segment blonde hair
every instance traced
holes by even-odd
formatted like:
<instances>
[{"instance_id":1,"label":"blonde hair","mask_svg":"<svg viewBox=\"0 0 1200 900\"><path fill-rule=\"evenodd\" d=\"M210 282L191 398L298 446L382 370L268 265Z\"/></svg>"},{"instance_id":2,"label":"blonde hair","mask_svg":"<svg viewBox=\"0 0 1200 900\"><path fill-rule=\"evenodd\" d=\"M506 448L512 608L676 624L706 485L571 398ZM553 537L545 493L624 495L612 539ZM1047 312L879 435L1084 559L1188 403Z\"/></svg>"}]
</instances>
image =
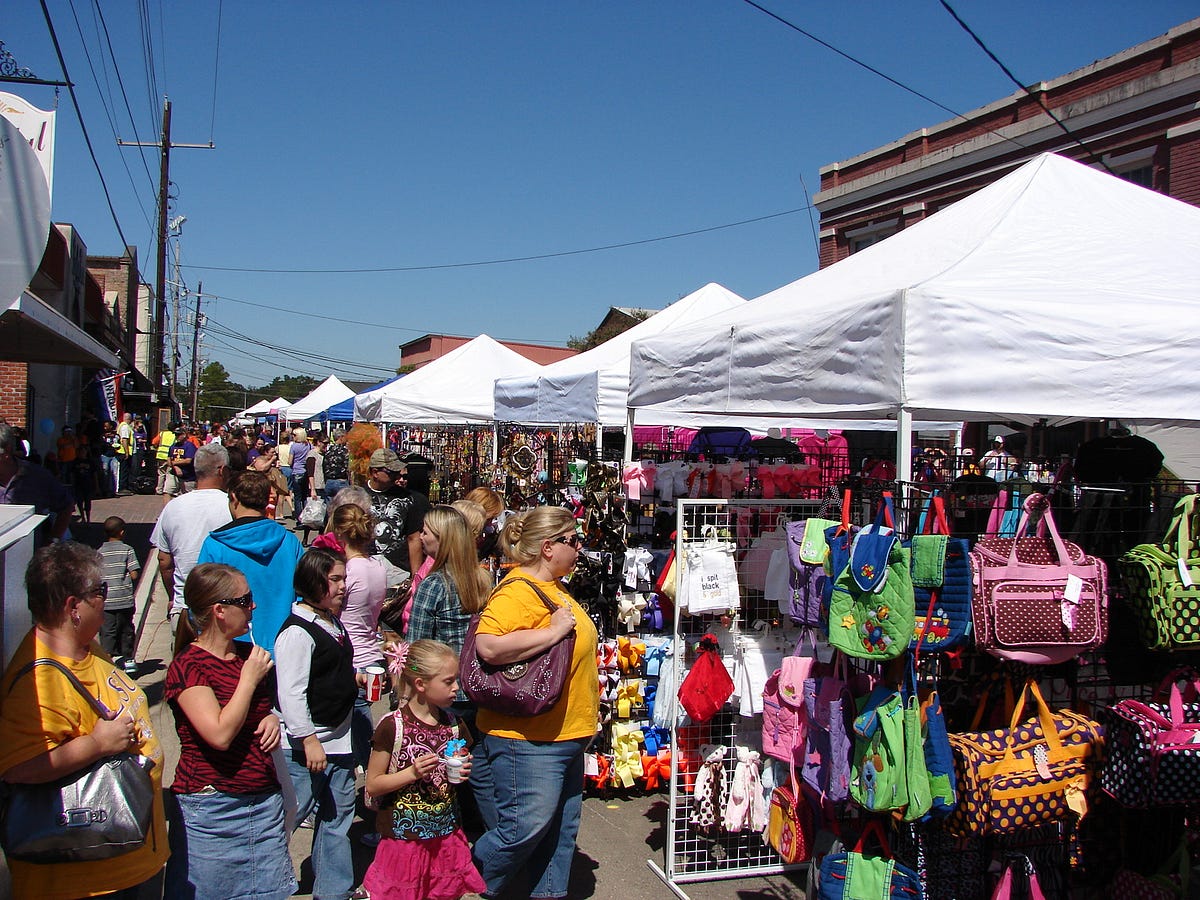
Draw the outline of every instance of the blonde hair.
<instances>
[{"instance_id":1,"label":"blonde hair","mask_svg":"<svg viewBox=\"0 0 1200 900\"><path fill-rule=\"evenodd\" d=\"M469 534L465 517L453 506L435 505L426 512L424 525L438 539L439 545L430 574L442 570L457 592L461 608L470 616L480 612L486 604L490 591L490 581L479 565L473 536Z\"/></svg>"},{"instance_id":2,"label":"blonde hair","mask_svg":"<svg viewBox=\"0 0 1200 900\"><path fill-rule=\"evenodd\" d=\"M540 555L542 543L575 529L575 520L571 513L562 507L552 506L540 506L509 517L500 535L501 548L508 557L519 565L526 566L536 561Z\"/></svg>"},{"instance_id":3,"label":"blonde hair","mask_svg":"<svg viewBox=\"0 0 1200 900\"><path fill-rule=\"evenodd\" d=\"M478 538L482 531L487 517L484 509L479 503L464 499L453 501L450 505L461 513L467 526L469 536L473 539Z\"/></svg>"},{"instance_id":4,"label":"blonde hair","mask_svg":"<svg viewBox=\"0 0 1200 900\"><path fill-rule=\"evenodd\" d=\"M457 667L458 655L452 647L440 641L429 639L420 639L408 645L406 659L400 677L404 684L405 689L400 692L404 701L412 699L415 679L422 678L428 681L436 676L440 669L440 664L447 659L454 660Z\"/></svg>"},{"instance_id":5,"label":"blonde hair","mask_svg":"<svg viewBox=\"0 0 1200 900\"><path fill-rule=\"evenodd\" d=\"M371 515L353 503L345 503L336 508L330 518L329 530L347 545L359 550L367 548L373 538L374 527Z\"/></svg>"},{"instance_id":6,"label":"blonde hair","mask_svg":"<svg viewBox=\"0 0 1200 900\"><path fill-rule=\"evenodd\" d=\"M481 486L473 489L466 494L463 499L477 503L483 508L485 519L492 519L499 515L504 509L504 502L500 495L494 490L487 487Z\"/></svg>"}]
</instances>

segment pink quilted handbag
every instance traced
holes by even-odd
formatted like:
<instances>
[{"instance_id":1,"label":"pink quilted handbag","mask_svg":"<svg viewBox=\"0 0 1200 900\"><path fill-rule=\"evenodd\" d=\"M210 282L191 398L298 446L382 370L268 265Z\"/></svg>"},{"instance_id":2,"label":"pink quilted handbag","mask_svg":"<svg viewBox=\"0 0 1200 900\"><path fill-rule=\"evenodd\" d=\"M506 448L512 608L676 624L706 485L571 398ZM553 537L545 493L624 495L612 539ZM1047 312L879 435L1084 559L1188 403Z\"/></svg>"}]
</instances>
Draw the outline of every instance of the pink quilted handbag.
<instances>
[{"instance_id":1,"label":"pink quilted handbag","mask_svg":"<svg viewBox=\"0 0 1200 900\"><path fill-rule=\"evenodd\" d=\"M1014 538L986 537L979 540L970 554L974 591L973 624L977 646L997 657L1035 664L1057 664L1103 645L1107 632L1107 570L1103 561L1089 555L1078 545L1063 540L1057 529L1047 497L1036 492L1028 497ZM1050 536L1024 536L1032 518L1040 514Z\"/></svg>"}]
</instances>

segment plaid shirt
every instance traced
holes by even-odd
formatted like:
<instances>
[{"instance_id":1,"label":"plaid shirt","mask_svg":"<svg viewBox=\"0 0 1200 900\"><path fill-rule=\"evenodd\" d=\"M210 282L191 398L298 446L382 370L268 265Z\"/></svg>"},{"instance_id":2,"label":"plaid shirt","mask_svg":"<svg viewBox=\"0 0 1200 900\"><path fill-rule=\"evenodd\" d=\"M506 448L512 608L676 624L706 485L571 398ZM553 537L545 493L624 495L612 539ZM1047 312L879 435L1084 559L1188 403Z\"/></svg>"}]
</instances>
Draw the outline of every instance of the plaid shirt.
<instances>
[{"instance_id":1,"label":"plaid shirt","mask_svg":"<svg viewBox=\"0 0 1200 900\"><path fill-rule=\"evenodd\" d=\"M457 591L444 571L438 570L431 573L419 583L412 604L407 636L407 640L434 639L447 644L460 654L471 618L463 611ZM456 699L460 701L467 701L466 695L460 689Z\"/></svg>"}]
</instances>

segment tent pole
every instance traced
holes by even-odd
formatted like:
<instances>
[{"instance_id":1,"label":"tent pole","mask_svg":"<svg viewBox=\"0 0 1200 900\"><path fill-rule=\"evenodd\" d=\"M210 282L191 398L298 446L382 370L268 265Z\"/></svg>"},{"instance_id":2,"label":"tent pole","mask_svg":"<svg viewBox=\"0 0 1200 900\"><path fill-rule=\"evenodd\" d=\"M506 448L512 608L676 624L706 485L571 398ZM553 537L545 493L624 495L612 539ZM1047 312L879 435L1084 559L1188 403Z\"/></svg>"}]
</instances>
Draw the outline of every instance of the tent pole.
<instances>
[{"instance_id":1,"label":"tent pole","mask_svg":"<svg viewBox=\"0 0 1200 900\"><path fill-rule=\"evenodd\" d=\"M634 435L634 420L635 414L633 408L627 407L627 418L624 438L623 461L631 464L633 455Z\"/></svg>"},{"instance_id":2,"label":"tent pole","mask_svg":"<svg viewBox=\"0 0 1200 900\"><path fill-rule=\"evenodd\" d=\"M598 461L603 458L603 424L597 421L596 426L596 441L595 439L596 457Z\"/></svg>"},{"instance_id":3,"label":"tent pole","mask_svg":"<svg viewBox=\"0 0 1200 900\"><path fill-rule=\"evenodd\" d=\"M896 476L897 481L901 487L902 495L897 498L900 504L899 515L902 519L906 518L909 507L908 498L902 494L909 490L912 477L912 414L907 408L901 407L897 416L897 443ZM899 527L906 527L906 521L903 526L898 522Z\"/></svg>"},{"instance_id":4,"label":"tent pole","mask_svg":"<svg viewBox=\"0 0 1200 900\"><path fill-rule=\"evenodd\" d=\"M493 421L492 426L492 444L491 461L493 466L498 465L499 447L499 425L498 421Z\"/></svg>"}]
</instances>

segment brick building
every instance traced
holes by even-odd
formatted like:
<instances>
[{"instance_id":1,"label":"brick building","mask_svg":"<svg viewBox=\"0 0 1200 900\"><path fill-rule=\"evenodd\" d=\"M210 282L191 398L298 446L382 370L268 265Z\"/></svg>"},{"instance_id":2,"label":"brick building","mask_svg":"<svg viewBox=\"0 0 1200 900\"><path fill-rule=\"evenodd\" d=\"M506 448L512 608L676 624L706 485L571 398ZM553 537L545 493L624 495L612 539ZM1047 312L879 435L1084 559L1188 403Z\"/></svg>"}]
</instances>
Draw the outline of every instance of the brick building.
<instances>
[{"instance_id":1,"label":"brick building","mask_svg":"<svg viewBox=\"0 0 1200 900\"><path fill-rule=\"evenodd\" d=\"M1057 78L1030 86L1034 97L1021 90L955 119L912 132L899 140L821 168L821 190L813 200L820 213L820 264L823 268L930 215L1004 175L1040 153L1049 151L1108 169L1119 176L1200 207L1200 19L1193 19L1160 36ZM1070 130L1068 137L1034 98L1039 98Z\"/></svg>"},{"instance_id":2,"label":"brick building","mask_svg":"<svg viewBox=\"0 0 1200 900\"><path fill-rule=\"evenodd\" d=\"M418 368L443 356L470 341L469 337L441 334L426 334L421 337L400 345L400 367L412 366ZM534 362L544 365L577 354L575 350L563 347L556 347L539 344L507 341L498 341L504 346Z\"/></svg>"}]
</instances>

